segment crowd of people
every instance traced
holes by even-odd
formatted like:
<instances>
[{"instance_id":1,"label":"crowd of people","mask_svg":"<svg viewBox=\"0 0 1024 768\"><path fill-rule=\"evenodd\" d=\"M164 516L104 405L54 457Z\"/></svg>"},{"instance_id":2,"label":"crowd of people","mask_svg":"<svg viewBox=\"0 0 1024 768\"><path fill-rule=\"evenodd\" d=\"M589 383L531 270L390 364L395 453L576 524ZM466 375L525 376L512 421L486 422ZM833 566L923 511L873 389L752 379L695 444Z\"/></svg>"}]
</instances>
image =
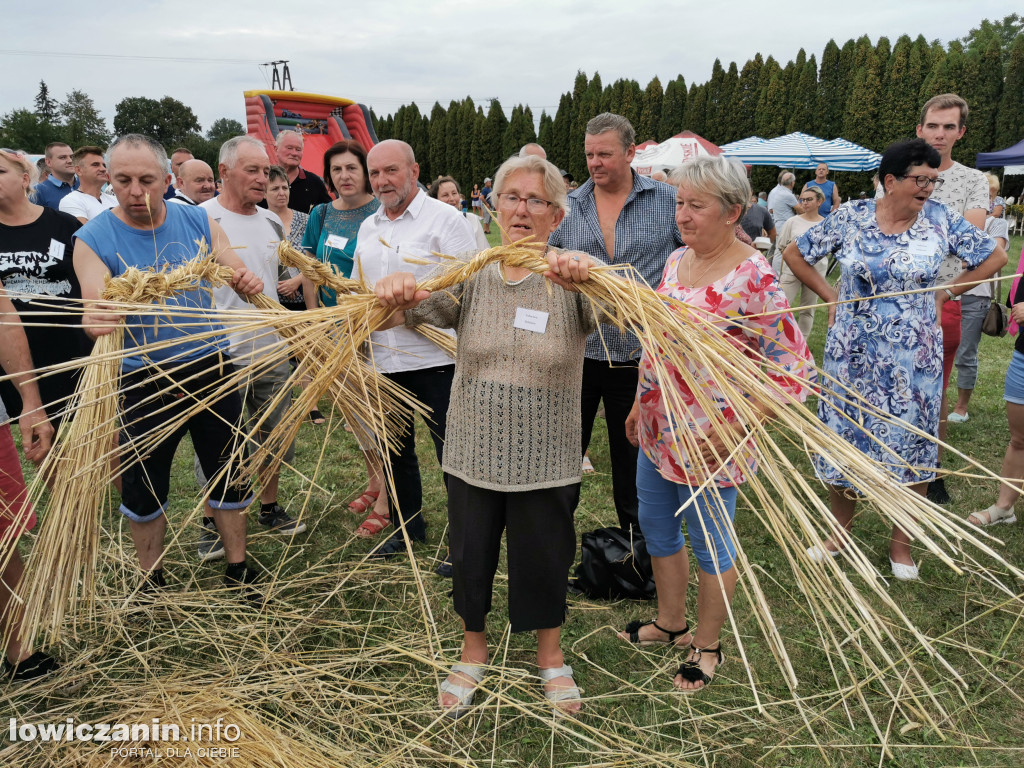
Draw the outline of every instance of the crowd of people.
<instances>
[{"instance_id":1,"label":"crowd of people","mask_svg":"<svg viewBox=\"0 0 1024 768\"><path fill-rule=\"evenodd\" d=\"M440 687L438 706L451 718L470 710L490 659L486 629L503 534L507 543L508 609L512 632L535 632L543 694L561 711L578 712L582 696L560 647L569 575L577 551L574 521L585 457L599 407L605 408L616 523L646 541L658 593L656 617L629 623L618 635L627 644L678 647L683 657L671 685L689 692L709 686L724 658L721 636L737 579L734 521L740 486L757 470L756 445L712 373L695 360L679 371L609 320L578 291L596 264L627 264L661 295L683 301L744 355L765 362L768 387L743 393L760 422L809 394L813 362L807 343L815 294L830 303L818 415L831 429L889 471L893 481L933 495L946 416L945 389L955 363L960 393L948 420L964 422L977 371L978 322L1000 291L983 282L1005 266L1007 236L997 184L951 160L950 151L966 129L967 104L948 93L923 105L917 138L893 144L882 155L877 198L843 203L824 163L796 196L794 173L784 170L768 195L754 196L742 165L722 157L692 159L660 182L634 172L635 135L628 119L605 112L588 121L583 149L590 177L578 187L532 143L463 196L456 179L444 175L422 190L413 147L390 139L368 149L349 139L324 153L322 178L302 168L302 134L283 130L276 139L276 166L261 141L242 135L222 145L216 171L181 148L170 155L151 137L121 136L108 148L47 146L48 179L33 186L35 171L21 152L0 149L0 278L14 302L0 293L4 419L18 419L25 459L41 462L67 413L77 380L74 370L34 381L27 371L85 356L93 339L125 326L119 489L146 593L167 587L162 561L172 456L187 431L196 450L195 475L206 500L198 557L226 560L225 585L252 601L262 600L256 569L246 560L247 507L266 529L291 537L306 530L278 498L280 465L271 463L240 479L230 458L236 433L249 434L254 447L266 440L287 410L289 367L257 364L281 340L266 331L217 332L216 323L122 315L101 300L105 280L130 268L159 269L190 261L200 240L234 274L229 286L179 293L167 303L197 311L249 307L245 298L261 293L298 311L337 305L343 298L280 263L276 245L283 240L372 289L391 319L372 334L366 360L431 410L424 420L440 465L448 500L449 556L438 571L452 578L452 603L463 624L462 656ZM387 445L364 424L349 424L365 460L366 488L348 506L366 516L354 533L382 539L370 556L396 558L427 538L412 410L393 414L401 428ZM463 258L486 249L492 223L506 245L529 238L546 250L545 275L497 261L451 290L430 294L417 286L440 265L439 253ZM10 430L1 428L0 541L10 543L34 524ZM1011 437L1003 476L1024 479L1024 342L1019 338L1005 386ZM858 493L840 468L819 456L814 465L844 536L851 527ZM17 319L38 295L86 301L86 311L52 323L22 326ZM57 662L14 641L6 647L5 671L20 680L52 672ZM977 526L1013 522L1018 486L1002 485L995 505L969 518ZM896 528L888 550L894 578L919 578L908 537ZM0 620L16 627L20 616L9 596L22 571L16 555L4 570ZM696 627L685 618L690 566L681 519L697 563ZM838 535L807 551L811 560L838 556L848 541ZM191 411L188 404L215 390L226 375L238 380L207 409ZM455 355L414 330L425 323L454 339ZM1024 322L1024 286L1012 290L1012 319ZM183 426L152 443L153 430L179 414ZM834 287L823 270L831 255L843 269ZM749 244L763 238L772 246L767 256ZM289 461L295 446L279 446L280 458Z\"/></svg>"}]
</instances>

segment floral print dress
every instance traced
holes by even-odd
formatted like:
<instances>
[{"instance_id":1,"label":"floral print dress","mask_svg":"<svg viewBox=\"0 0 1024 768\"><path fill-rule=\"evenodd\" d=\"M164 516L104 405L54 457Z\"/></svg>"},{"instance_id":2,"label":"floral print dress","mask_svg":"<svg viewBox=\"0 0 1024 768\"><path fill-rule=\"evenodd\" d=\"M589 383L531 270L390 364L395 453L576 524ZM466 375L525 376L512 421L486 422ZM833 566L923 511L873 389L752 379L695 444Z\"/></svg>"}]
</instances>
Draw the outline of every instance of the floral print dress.
<instances>
[{"instance_id":1,"label":"floral print dress","mask_svg":"<svg viewBox=\"0 0 1024 768\"><path fill-rule=\"evenodd\" d=\"M850 201L795 241L802 255L810 265L834 252L843 269L838 288L839 300L864 299L837 306L836 319L826 338L818 416L836 433L874 460L883 464L900 483L915 484L931 480L937 461L937 435L941 397L942 333L937 321L934 292L886 297L880 295L933 287L946 254L956 254L971 270L986 259L996 243L948 207L929 199L908 231L887 236L877 227L875 200ZM850 487L842 469L817 456L814 469L822 481L831 485ZM915 434L911 426L926 434Z\"/></svg>"},{"instance_id":2,"label":"floral print dress","mask_svg":"<svg viewBox=\"0 0 1024 768\"><path fill-rule=\"evenodd\" d=\"M768 262L758 253L753 254L729 273L707 286L689 289L678 281L678 268L686 247L671 253L657 292L688 303L694 311L711 319L714 327L738 349L752 359L766 362L765 374L797 402L805 401L814 374L812 356L790 312L787 301ZM705 435L713 425L693 391L695 385L720 408L721 416L729 424L739 421L730 401L717 380L727 375L725 365L711 372L696 361L690 364L685 376L673 366L668 365L669 382L660 382L650 361L649 352L645 352L640 364L638 398L640 447L665 479L694 487L707 479L699 460L691 464L679 435L685 430ZM712 481L716 486L732 486L745 482L747 475L756 472L757 447L748 441L731 461L719 468ZM669 413L663 389L670 385L680 397L685 409L684 413ZM766 391L746 394L764 398ZM659 350L659 357L664 361L664 352Z\"/></svg>"}]
</instances>

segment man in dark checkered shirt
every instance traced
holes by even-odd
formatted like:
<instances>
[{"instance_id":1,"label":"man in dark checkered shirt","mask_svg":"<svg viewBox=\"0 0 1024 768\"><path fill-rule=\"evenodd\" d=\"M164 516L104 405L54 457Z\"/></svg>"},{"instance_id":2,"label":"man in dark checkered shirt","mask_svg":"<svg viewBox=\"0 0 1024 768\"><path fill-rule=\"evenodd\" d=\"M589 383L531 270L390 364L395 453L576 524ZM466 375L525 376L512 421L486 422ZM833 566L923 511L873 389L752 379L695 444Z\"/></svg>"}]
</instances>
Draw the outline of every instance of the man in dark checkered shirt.
<instances>
[{"instance_id":1,"label":"man in dark checkered shirt","mask_svg":"<svg viewBox=\"0 0 1024 768\"><path fill-rule=\"evenodd\" d=\"M635 131L626 118L606 112L591 119L586 127L585 150L590 179L569 196L571 210L549 240L551 246L586 252L612 264L630 263L652 289L659 285L667 258L682 243L675 221L675 189L637 174L629 167L635 152ZM615 507L620 527L639 529L637 513L636 466L638 449L628 441L624 426L636 394L641 351L637 337L604 324L588 340L585 354L582 399L582 451L586 453L599 404L603 398L608 431Z\"/></svg>"}]
</instances>

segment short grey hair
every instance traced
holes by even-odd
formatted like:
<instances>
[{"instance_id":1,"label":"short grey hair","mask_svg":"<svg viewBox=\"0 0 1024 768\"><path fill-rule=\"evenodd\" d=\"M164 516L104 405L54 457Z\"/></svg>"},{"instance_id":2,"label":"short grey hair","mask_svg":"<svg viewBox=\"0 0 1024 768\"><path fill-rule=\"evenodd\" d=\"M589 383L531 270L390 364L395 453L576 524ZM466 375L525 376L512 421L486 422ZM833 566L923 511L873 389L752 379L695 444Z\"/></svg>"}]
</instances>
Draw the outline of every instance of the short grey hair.
<instances>
[{"instance_id":1,"label":"short grey hair","mask_svg":"<svg viewBox=\"0 0 1024 768\"><path fill-rule=\"evenodd\" d=\"M290 129L284 129L279 131L275 141L275 147L280 148L282 141L291 135L297 136L304 145L304 138L301 132Z\"/></svg>"},{"instance_id":2,"label":"short grey hair","mask_svg":"<svg viewBox=\"0 0 1024 768\"><path fill-rule=\"evenodd\" d=\"M779 175L777 180L779 185L783 186L787 186L791 182L795 183L795 176L792 172L788 171L782 171Z\"/></svg>"},{"instance_id":3,"label":"short grey hair","mask_svg":"<svg viewBox=\"0 0 1024 768\"><path fill-rule=\"evenodd\" d=\"M147 149L153 154L161 169L165 173L169 173L169 160L165 148L156 140L146 135L135 133L130 133L116 139L108 148L104 159L108 169L112 167L112 159L115 149L122 147L134 149L143 148Z\"/></svg>"},{"instance_id":4,"label":"short grey hair","mask_svg":"<svg viewBox=\"0 0 1024 768\"><path fill-rule=\"evenodd\" d=\"M721 156L702 156L688 161L673 170L669 177L672 184L677 187L685 184L700 194L707 194L718 200L723 213L729 208L736 205L740 206L740 218L746 212L752 192L744 167L738 160Z\"/></svg>"},{"instance_id":5,"label":"short grey hair","mask_svg":"<svg viewBox=\"0 0 1024 768\"><path fill-rule=\"evenodd\" d=\"M610 131L616 132L624 149L628 150L631 145L635 144L635 130L627 118L610 112L605 112L594 117L587 123L585 131L587 135L598 135Z\"/></svg>"},{"instance_id":6,"label":"short grey hair","mask_svg":"<svg viewBox=\"0 0 1024 768\"><path fill-rule=\"evenodd\" d=\"M222 145L219 152L218 160L218 164L231 168L235 165L239 149L242 144L249 144L259 149L266 155L266 146L259 140L252 136L246 135L231 138Z\"/></svg>"},{"instance_id":7,"label":"short grey hair","mask_svg":"<svg viewBox=\"0 0 1024 768\"><path fill-rule=\"evenodd\" d=\"M524 157L512 157L505 161L496 172L492 192L495 200L502 191L509 178L517 172L539 173L542 177L542 182L545 192L546 199L565 212L568 212L567 199L565 184L558 168L550 162L535 155L528 155Z\"/></svg>"}]
</instances>

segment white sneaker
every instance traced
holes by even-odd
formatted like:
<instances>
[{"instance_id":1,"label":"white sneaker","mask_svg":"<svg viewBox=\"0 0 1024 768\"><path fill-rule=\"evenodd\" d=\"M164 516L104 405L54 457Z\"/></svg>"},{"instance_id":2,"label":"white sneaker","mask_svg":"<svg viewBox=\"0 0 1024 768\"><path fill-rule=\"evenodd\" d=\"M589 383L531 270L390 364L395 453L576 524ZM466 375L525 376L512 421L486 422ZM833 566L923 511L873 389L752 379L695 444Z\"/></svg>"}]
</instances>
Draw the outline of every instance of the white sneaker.
<instances>
[{"instance_id":1,"label":"white sneaker","mask_svg":"<svg viewBox=\"0 0 1024 768\"><path fill-rule=\"evenodd\" d=\"M969 412L962 415L954 411L949 413L946 420L950 423L954 423L958 424L967 422L969 419Z\"/></svg>"}]
</instances>

